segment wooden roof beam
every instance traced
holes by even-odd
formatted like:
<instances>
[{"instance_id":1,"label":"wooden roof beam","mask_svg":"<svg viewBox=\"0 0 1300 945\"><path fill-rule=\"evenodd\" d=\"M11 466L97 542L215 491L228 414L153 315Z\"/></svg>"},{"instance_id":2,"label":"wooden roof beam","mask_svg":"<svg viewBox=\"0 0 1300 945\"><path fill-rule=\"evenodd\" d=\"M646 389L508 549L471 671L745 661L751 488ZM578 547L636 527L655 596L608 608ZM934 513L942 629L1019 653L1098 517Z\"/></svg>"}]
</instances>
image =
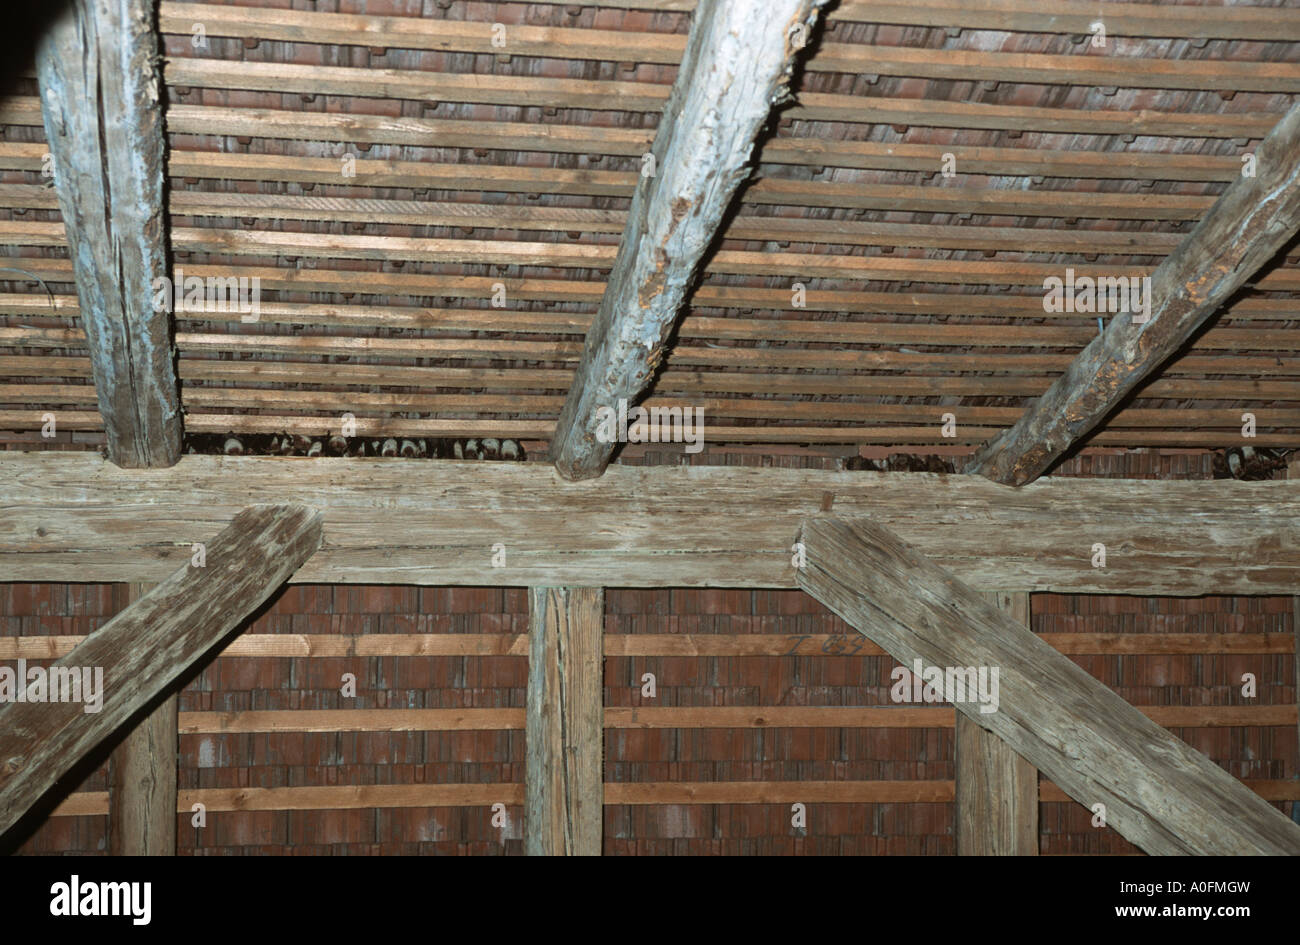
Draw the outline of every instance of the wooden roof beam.
<instances>
[{"instance_id":1,"label":"wooden roof beam","mask_svg":"<svg viewBox=\"0 0 1300 945\"><path fill-rule=\"evenodd\" d=\"M183 566L50 667L48 686L53 687L56 671L66 684L60 694L81 691L80 700L11 702L0 714L0 835L7 831L83 758L165 690L192 665L223 641L322 545L321 513L303 506L263 506L241 510L223 531L206 543L202 567L187 556ZM73 678L79 683L89 670L97 673L99 708L93 711L85 689L66 682ZM13 681L25 689L28 680Z\"/></svg>"},{"instance_id":2,"label":"wooden roof beam","mask_svg":"<svg viewBox=\"0 0 1300 945\"><path fill-rule=\"evenodd\" d=\"M1005 484L1022 485L1035 479L1104 420L1125 396L1175 354L1228 298L1289 241L1300 225L1300 106L1293 107L1256 150L1256 176L1238 178L1219 198L1206 215L1152 275L1147 292L1150 311L1139 324L1127 310L1112 317L1104 331L1087 346L1056 381L1015 424L980 450L966 469Z\"/></svg>"},{"instance_id":3,"label":"wooden roof beam","mask_svg":"<svg viewBox=\"0 0 1300 945\"><path fill-rule=\"evenodd\" d=\"M36 56L45 129L75 273L101 413L105 420L110 460L124 467L170 466L180 458L181 418L168 313L153 310L153 279L166 274L166 211L163 194L165 144L152 4L147 0L75 0L40 40Z\"/></svg>"},{"instance_id":4,"label":"wooden roof beam","mask_svg":"<svg viewBox=\"0 0 1300 945\"><path fill-rule=\"evenodd\" d=\"M1048 478L1016 491L973 476L758 468L612 466L598 479L569 484L541 463L187 456L171 469L120 473L93 452L0 452L0 572L10 581L154 581L171 573L177 555L218 533L252 494L264 502L308 503L325 513L327 544L292 580L309 583L392 583L433 585L592 586L777 588L796 586L790 546L802 520L832 501L837 515L874 518L977 588L1137 595L1293 594L1300 581L1300 482L1160 481ZM512 536L503 568L485 567L487 551L505 535ZM1108 548L1108 567L1092 567L1095 542ZM619 509L619 525L610 525L610 509Z\"/></svg>"},{"instance_id":5,"label":"wooden roof beam","mask_svg":"<svg viewBox=\"0 0 1300 945\"><path fill-rule=\"evenodd\" d=\"M1246 855L1300 853L1300 828L1226 771L1159 726L1061 653L882 526L825 518L806 521L800 536L807 562L798 572L799 585L910 669L917 660L926 668L971 668L986 674L978 692L945 690L958 712L995 735L1086 807L1102 804L1106 823L1150 854Z\"/></svg>"},{"instance_id":6,"label":"wooden roof beam","mask_svg":"<svg viewBox=\"0 0 1300 945\"><path fill-rule=\"evenodd\" d=\"M787 95L786 84L818 14L818 0L704 0L695 13L683 62L655 138L653 176L642 176L633 199L613 270L552 443L552 456L561 475L574 480L598 476L608 464L616 444L597 438L600 407L616 409L620 400L632 401L644 391L663 357L667 340L704 252L715 237L737 188L747 175L754 142L773 105Z\"/></svg>"}]
</instances>

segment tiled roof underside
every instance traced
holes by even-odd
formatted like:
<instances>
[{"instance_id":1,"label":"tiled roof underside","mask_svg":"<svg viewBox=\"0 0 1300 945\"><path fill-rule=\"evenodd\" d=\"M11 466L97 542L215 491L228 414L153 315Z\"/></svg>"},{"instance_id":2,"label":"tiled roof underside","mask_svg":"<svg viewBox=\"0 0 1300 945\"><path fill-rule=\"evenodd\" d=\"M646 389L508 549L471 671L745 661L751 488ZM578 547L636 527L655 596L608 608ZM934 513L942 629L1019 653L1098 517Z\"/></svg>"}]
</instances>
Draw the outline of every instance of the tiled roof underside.
<instances>
[{"instance_id":1,"label":"tiled roof underside","mask_svg":"<svg viewBox=\"0 0 1300 945\"><path fill-rule=\"evenodd\" d=\"M325 432L351 412L369 433L500 435L546 440L558 414L622 229L624 214L689 26L684 3L629 0L597 8L551 3L371 2L316 4L316 11L163 2L174 263L191 274L260 277L263 303L256 324L235 313L187 313L175 321L188 430ZM1042 280L1065 272L1150 273L1211 204L1300 89L1300 11L1278 9L1264 30L1239 8L1165 7L1168 36L1121 36L1159 29L1109 3L1106 47L1085 34L1051 33L1019 2L925 2L881 7L875 24L868 4L844 4L817 38L791 105L781 110L734 216L710 258L649 403L703 406L712 442L973 446L1011 423L1098 331L1097 315L1044 313ZM0 104L0 242L8 258L0 295L0 430L35 431L49 411L67 431L100 429L55 195L41 171L45 146L34 80L20 77ZM1259 445L1294 445L1300 426L1300 363L1293 307L1300 271L1288 257L1265 271L1088 442L1111 446L1217 447L1240 443L1243 412L1256 414ZM956 438L941 435L941 415L956 416ZM505 46L493 46L493 24L502 24ZM953 155L955 176L942 174L943 155Z\"/></svg>"}]
</instances>

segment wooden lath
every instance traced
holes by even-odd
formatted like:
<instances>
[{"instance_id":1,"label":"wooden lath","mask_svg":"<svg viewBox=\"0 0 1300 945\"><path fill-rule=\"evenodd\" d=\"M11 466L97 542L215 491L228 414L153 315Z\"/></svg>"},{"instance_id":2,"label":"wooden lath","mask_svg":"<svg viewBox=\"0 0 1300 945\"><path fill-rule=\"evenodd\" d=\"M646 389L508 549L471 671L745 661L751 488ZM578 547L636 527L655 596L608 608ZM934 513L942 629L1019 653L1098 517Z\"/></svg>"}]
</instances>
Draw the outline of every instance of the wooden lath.
<instances>
[{"instance_id":1,"label":"wooden lath","mask_svg":"<svg viewBox=\"0 0 1300 945\"><path fill-rule=\"evenodd\" d=\"M342 410L359 414L369 433L549 436L556 382L574 363L573 338L589 326L612 250L606 237L623 231L628 214L606 198L628 198L685 43L686 16L655 19L656 33L616 27L618 16L529 8L528 23L508 23L506 52L492 44L492 24L443 18L364 16L164 2L170 132L171 210L178 253L195 255L196 270L266 276L262 287L289 300L269 302L260 326L239 325L227 314L180 325L181 362L211 379L185 384L197 431L322 428ZM1091 337L1093 319L1044 313L1031 289L1056 264L1147 270L1178 244L1177 224L1201 218L1249 145L1272 125L1282 96L1249 90L1287 84L1295 67L1284 47L1292 11L1269 10L1269 45L1245 47L1268 62L1193 52L1186 43L1131 42L1129 62L1055 38L1013 33L996 54L976 49L951 23L997 23L1000 29L1058 32L1039 12L1002 0L965 5L935 0L912 9L884 3L879 21L936 28L911 48L892 48L899 31L867 32L868 4L830 17L837 31L816 45L796 102L781 110L757 179L744 192L653 395L669 407L693 396L716 419L714 434L745 442L974 445L995 435ZM1300 396L1285 354L1293 349L1286 297L1243 297L1229 316L1276 325L1224 324L1097 439L1107 445L1225 446L1244 410L1260 417L1261 445L1290 445ZM15 380L39 375L0 351L20 374L0 376L0 422L28 430L50 409L71 429L99 428L85 392ZM20 254L60 254L59 225L39 212L54 206L54 192L33 183L0 185L1 241ZM42 168L39 102L27 95L0 102L0 117L15 129L0 146L0 166L31 173ZM80 354L78 335L17 317L38 313L14 297L0 339L22 356ZM1160 28L1198 41L1236 37L1256 12L1201 8ZM431 379L466 381L460 389L402 395L316 390L312 378L368 373L389 385L414 388ZM1061 95L983 94L1011 55L1027 80L1050 81ZM1143 16L1127 8L1107 10L1109 36L1145 36ZM26 268L45 279L69 279L66 260L33 258ZM1286 266L1255 289L1289 294L1295 277ZM941 72L962 83L985 82L981 95L946 94ZM956 159L960 181L927 178L947 152ZM958 436L941 436L937 397L958 416ZM357 151L356 178L340 179L338 146ZM510 291L506 310L478 308L499 281ZM197 51L188 39L200 13L212 47ZM268 390L236 361L204 361L249 358L280 391ZM807 311L793 310L788 285L808 283ZM516 57L459 73L472 54ZM477 394L473 363L503 386ZM1025 131L1094 136L1078 140L1019 138ZM1095 87L1114 84L1125 92L1109 102ZM223 193L243 181L269 193ZM301 54L285 63L280 43L294 43ZM486 276L475 266L517 267Z\"/></svg>"},{"instance_id":2,"label":"wooden lath","mask_svg":"<svg viewBox=\"0 0 1300 945\"><path fill-rule=\"evenodd\" d=\"M974 29L1087 33L1099 15L1095 4L1061 0L1045 10L1036 0L922 0L904 3L897 0L844 0L827 16L830 23L887 23L911 26L961 27ZM1167 7L1149 3L1105 4L1104 8L1108 34L1121 36L1178 37L1217 39L1300 39L1300 17L1293 9L1268 7L1190 6L1171 17ZM617 9L690 12L699 0L609 0L600 5ZM542 3L561 5L566 0L537 0Z\"/></svg>"},{"instance_id":3,"label":"wooden lath","mask_svg":"<svg viewBox=\"0 0 1300 945\"><path fill-rule=\"evenodd\" d=\"M831 24L856 22L1011 31L1091 34L1093 23L1102 18L1109 36L1215 39L1300 40L1300 14L1286 7L1188 6L1174 15L1158 4L1107 4L1101 18L1095 6L1068 0L1046 11L1034 0L927 0L904 3L894 2L841 2L826 17ZM415 18L226 7L167 1L160 4L159 25L163 33L187 34L200 14L209 35L239 38L254 36L283 41L367 46L379 41L405 48L496 54L490 24L474 22L435 23ZM523 55L590 60L677 63L685 45L680 35L576 28L515 26L511 33ZM691 12L698 0L612 0L601 7ZM557 5L564 0L536 0Z\"/></svg>"}]
</instances>

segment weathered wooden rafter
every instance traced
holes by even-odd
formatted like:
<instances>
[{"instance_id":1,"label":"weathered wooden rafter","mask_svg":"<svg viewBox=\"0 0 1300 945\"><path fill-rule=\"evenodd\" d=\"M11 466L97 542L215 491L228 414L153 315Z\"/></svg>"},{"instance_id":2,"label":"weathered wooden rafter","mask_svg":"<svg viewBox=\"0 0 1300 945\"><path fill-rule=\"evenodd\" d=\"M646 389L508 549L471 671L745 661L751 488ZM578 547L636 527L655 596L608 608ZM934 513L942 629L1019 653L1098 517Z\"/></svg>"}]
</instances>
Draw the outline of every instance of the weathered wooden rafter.
<instances>
[{"instance_id":1,"label":"weathered wooden rafter","mask_svg":"<svg viewBox=\"0 0 1300 945\"><path fill-rule=\"evenodd\" d=\"M997 683L981 685L979 701L948 690L957 710L995 735L1116 830L1151 854L1300 854L1300 828L1217 765L1151 721L1092 676L989 603L981 595L878 524L823 518L808 520L800 536L808 560L798 574L801 587L885 649L905 667L982 670Z\"/></svg>"},{"instance_id":2,"label":"weathered wooden rafter","mask_svg":"<svg viewBox=\"0 0 1300 945\"><path fill-rule=\"evenodd\" d=\"M1021 419L978 452L965 471L1017 486L1031 481L1099 425L1138 384L1172 357L1241 285L1284 246L1300 226L1300 106L1294 106L1256 150L1256 175L1239 177L1224 192L1203 219L1150 277L1147 320L1137 324L1128 310L1113 316L1102 334L1092 341L1045 393L1031 405Z\"/></svg>"},{"instance_id":3,"label":"weathered wooden rafter","mask_svg":"<svg viewBox=\"0 0 1300 945\"><path fill-rule=\"evenodd\" d=\"M559 474L573 480L599 476L618 443L599 433L602 413L635 401L647 387L664 356L666 343L704 253L713 241L737 189L748 174L755 141L774 104L782 99L801 49L809 44L821 0L704 0L696 10L681 65L651 148L655 166L647 165L631 205L613 269L550 447Z\"/></svg>"},{"instance_id":4,"label":"weathered wooden rafter","mask_svg":"<svg viewBox=\"0 0 1300 945\"><path fill-rule=\"evenodd\" d=\"M185 562L157 586L48 669L43 701L36 701L27 680L11 680L13 687L0 714L0 835L9 829L79 761L156 698L188 668L219 644L321 545L320 513L301 506L262 506L242 510L205 548L175 556ZM80 684L73 690L71 678L80 683L87 673L100 698L98 709L87 711L93 704ZM60 680L60 701L49 701L57 675ZM17 687L23 688L24 701L17 701ZM61 697L80 692L77 701Z\"/></svg>"},{"instance_id":5,"label":"weathered wooden rafter","mask_svg":"<svg viewBox=\"0 0 1300 945\"><path fill-rule=\"evenodd\" d=\"M111 460L124 467L169 466L180 457L181 418L168 311L154 308L153 280L167 275L166 214L163 185L165 145L153 4L148 0L74 0L39 41L36 58L46 136L77 284L81 310Z\"/></svg>"}]
</instances>

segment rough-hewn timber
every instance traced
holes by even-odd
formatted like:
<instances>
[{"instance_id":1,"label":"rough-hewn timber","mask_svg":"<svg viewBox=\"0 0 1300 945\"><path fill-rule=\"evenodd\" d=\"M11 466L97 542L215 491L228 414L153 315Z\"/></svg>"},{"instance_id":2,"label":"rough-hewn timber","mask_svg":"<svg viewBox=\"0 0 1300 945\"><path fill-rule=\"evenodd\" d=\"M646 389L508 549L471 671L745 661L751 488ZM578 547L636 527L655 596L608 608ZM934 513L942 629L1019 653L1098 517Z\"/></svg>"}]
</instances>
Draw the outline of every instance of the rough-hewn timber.
<instances>
[{"instance_id":1,"label":"rough-hewn timber","mask_svg":"<svg viewBox=\"0 0 1300 945\"><path fill-rule=\"evenodd\" d=\"M785 89L800 51L809 44L821 0L703 0L696 8L683 59L651 149L655 166L646 165L631 204L617 257L550 447L559 473L571 480L600 476L618 443L600 430L602 410L618 411L620 402L634 403L653 378L703 254L715 238L737 188L748 174L755 139L774 104L790 93Z\"/></svg>"},{"instance_id":2,"label":"rough-hewn timber","mask_svg":"<svg viewBox=\"0 0 1300 945\"><path fill-rule=\"evenodd\" d=\"M1286 244L1300 226L1300 106L1293 107L1255 150L1256 175L1236 178L1187 237L1159 266L1149 281L1149 316L1140 325L1128 309L1111 317L1105 329L1073 361L1062 376L1009 428L980 450L965 471L1017 486L1030 482L1103 421L1138 384L1174 355L1235 291Z\"/></svg>"},{"instance_id":3,"label":"rough-hewn timber","mask_svg":"<svg viewBox=\"0 0 1300 945\"><path fill-rule=\"evenodd\" d=\"M109 850L112 855L148 856L170 856L176 853L177 739L179 718L177 694L171 693L139 721L114 750L109 762ZM151 587L143 584L126 584L115 589L123 608L143 597Z\"/></svg>"},{"instance_id":4,"label":"rough-hewn timber","mask_svg":"<svg viewBox=\"0 0 1300 945\"><path fill-rule=\"evenodd\" d=\"M165 147L153 4L147 0L74 0L38 44L36 60L45 130L70 251L110 458L123 467L170 466L181 456L181 418L168 311L154 311L153 280L167 274L166 216L163 189Z\"/></svg>"},{"instance_id":5,"label":"rough-hewn timber","mask_svg":"<svg viewBox=\"0 0 1300 945\"><path fill-rule=\"evenodd\" d=\"M1293 598L1293 629L1295 640L1293 652L1294 678L1300 692L1300 594ZM1294 481L1300 481L1300 457L1288 463L1287 472L1287 479ZM1300 802L1292 803L1292 820L1300 824ZM1297 717L1297 732L1300 736L1300 717Z\"/></svg>"},{"instance_id":6,"label":"rough-hewn timber","mask_svg":"<svg viewBox=\"0 0 1300 945\"><path fill-rule=\"evenodd\" d=\"M602 851L603 796L603 664L602 653L604 597L603 588L530 587L530 651L526 715L525 849L529 855L600 855Z\"/></svg>"},{"instance_id":7,"label":"rough-hewn timber","mask_svg":"<svg viewBox=\"0 0 1300 945\"><path fill-rule=\"evenodd\" d=\"M221 533L207 542L202 567L187 550L183 565L154 589L89 637L70 654L55 663L49 674L88 669L102 671L102 703L97 711L89 711L83 689L81 701L13 701L0 711L0 834L4 833L91 750L147 705L190 666L214 648L320 547L322 532L319 512L303 507L263 506L241 510ZM69 681L59 694L74 692Z\"/></svg>"},{"instance_id":8,"label":"rough-hewn timber","mask_svg":"<svg viewBox=\"0 0 1300 945\"><path fill-rule=\"evenodd\" d=\"M993 606L978 593L881 525L824 518L807 520L801 534L808 561L799 573L800 586L872 639L906 667L918 659L927 667L981 667L998 670L997 711L983 712L980 702L953 699L956 709L992 732L1086 807L1104 805L1105 822L1150 854L1300 854L1300 828L1213 762L1155 724L1088 673Z\"/></svg>"},{"instance_id":9,"label":"rough-hewn timber","mask_svg":"<svg viewBox=\"0 0 1300 945\"><path fill-rule=\"evenodd\" d=\"M1010 855L1037 855L1039 815L1038 772L998 736L980 726L960 711L955 716L955 813L957 854L967 856ZM1028 593L985 593L986 599L1020 625L1029 626L1030 605Z\"/></svg>"},{"instance_id":10,"label":"rough-hewn timber","mask_svg":"<svg viewBox=\"0 0 1300 945\"><path fill-rule=\"evenodd\" d=\"M92 453L0 453L0 574L13 581L158 581L189 557L191 541L211 540L247 502L306 503L323 511L326 545L291 580L320 583L384 583L536 586L795 587L792 545L803 518L819 513L828 500L836 516L877 520L976 588L1193 596L1204 594L1293 594L1300 581L1300 482L1148 481L1049 478L1017 491L975 476L742 468L613 466L599 480L567 483L549 465L406 460L187 456L171 469L123 471ZM1107 545L1107 567L1092 567L1093 544ZM492 568L493 544L506 544L504 567Z\"/></svg>"}]
</instances>

